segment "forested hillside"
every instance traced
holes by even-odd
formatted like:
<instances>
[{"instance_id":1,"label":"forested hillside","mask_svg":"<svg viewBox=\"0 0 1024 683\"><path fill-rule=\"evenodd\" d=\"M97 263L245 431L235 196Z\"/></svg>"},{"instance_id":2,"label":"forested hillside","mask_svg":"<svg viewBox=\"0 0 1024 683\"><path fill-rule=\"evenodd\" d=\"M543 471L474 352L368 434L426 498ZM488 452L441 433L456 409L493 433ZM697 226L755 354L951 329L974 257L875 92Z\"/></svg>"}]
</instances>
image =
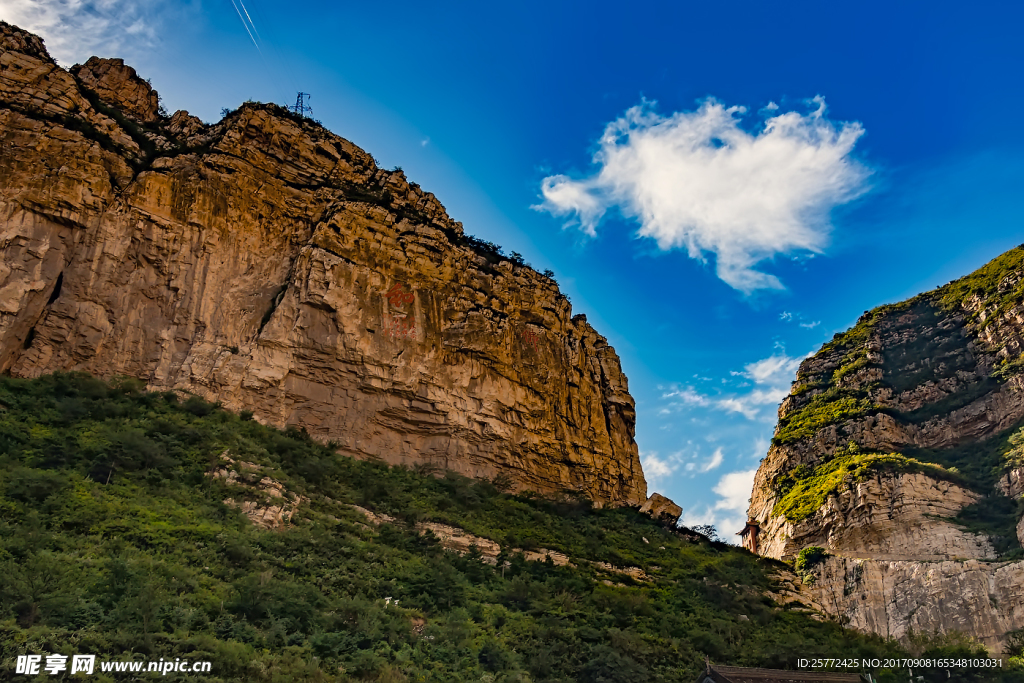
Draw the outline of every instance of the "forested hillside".
<instances>
[{"instance_id":1,"label":"forested hillside","mask_svg":"<svg viewBox=\"0 0 1024 683\"><path fill-rule=\"evenodd\" d=\"M16 654L85 653L142 659L181 657L212 661L212 673L195 677L204 681L580 681L592 683L693 681L705 658L729 664L789 667L805 656L881 657L907 654L895 644L814 619L795 605L779 606L768 593L779 589L773 575L785 566L722 543L688 540L630 509L593 510L586 501L502 494L502 484L343 458L298 430L278 431L193 397L144 392L138 380L103 381L81 374L56 374L33 380L0 378L0 635L4 677L13 672ZM501 544L503 551L488 564L477 550L462 554L443 549L435 535L421 533L425 520L450 525ZM530 561L510 548L554 550L569 558L570 564ZM249 519L260 510L277 510L262 527ZM971 646L953 643L932 651L970 653ZM260 485L242 485L254 470ZM361 508L375 512L376 525Z\"/></svg>"}]
</instances>

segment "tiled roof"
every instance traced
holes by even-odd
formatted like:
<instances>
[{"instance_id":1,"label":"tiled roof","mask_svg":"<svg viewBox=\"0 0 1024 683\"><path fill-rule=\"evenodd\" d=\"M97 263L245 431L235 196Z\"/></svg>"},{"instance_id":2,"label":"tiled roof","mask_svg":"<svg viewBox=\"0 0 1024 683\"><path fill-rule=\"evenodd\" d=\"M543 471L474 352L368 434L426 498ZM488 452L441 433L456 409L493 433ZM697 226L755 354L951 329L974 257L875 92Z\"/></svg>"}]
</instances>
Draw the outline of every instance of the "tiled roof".
<instances>
[{"instance_id":1,"label":"tiled roof","mask_svg":"<svg viewBox=\"0 0 1024 683\"><path fill-rule=\"evenodd\" d=\"M793 671L711 665L709 673L702 673L697 683L708 681L712 683L863 683L864 679L858 674L826 672Z\"/></svg>"}]
</instances>

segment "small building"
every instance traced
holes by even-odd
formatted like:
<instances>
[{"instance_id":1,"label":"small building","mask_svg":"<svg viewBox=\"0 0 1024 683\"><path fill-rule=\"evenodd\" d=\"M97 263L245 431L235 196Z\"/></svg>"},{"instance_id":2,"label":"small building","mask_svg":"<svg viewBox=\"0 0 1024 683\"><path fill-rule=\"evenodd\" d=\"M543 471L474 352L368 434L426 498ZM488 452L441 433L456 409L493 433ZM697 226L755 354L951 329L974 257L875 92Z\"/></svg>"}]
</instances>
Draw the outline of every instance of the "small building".
<instances>
[{"instance_id":1,"label":"small building","mask_svg":"<svg viewBox=\"0 0 1024 683\"><path fill-rule=\"evenodd\" d=\"M868 679L858 674L827 672L794 671L726 666L708 664L706 670L700 674L696 683L863 683Z\"/></svg>"},{"instance_id":2,"label":"small building","mask_svg":"<svg viewBox=\"0 0 1024 683\"><path fill-rule=\"evenodd\" d=\"M743 530L737 533L741 538L741 542L742 546L754 554L758 554L758 544L759 522L751 517L747 522Z\"/></svg>"}]
</instances>

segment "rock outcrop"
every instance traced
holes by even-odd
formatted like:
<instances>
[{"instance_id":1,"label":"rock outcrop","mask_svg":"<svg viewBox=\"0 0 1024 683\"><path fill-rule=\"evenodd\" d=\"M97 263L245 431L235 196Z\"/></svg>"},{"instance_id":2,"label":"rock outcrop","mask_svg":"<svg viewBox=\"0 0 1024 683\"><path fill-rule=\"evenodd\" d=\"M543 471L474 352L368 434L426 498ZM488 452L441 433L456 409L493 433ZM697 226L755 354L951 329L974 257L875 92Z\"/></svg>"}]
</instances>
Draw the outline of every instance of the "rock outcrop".
<instances>
[{"instance_id":1,"label":"rock outcrop","mask_svg":"<svg viewBox=\"0 0 1024 683\"><path fill-rule=\"evenodd\" d=\"M1018 247L964 278L910 300L868 311L853 329L837 337L801 364L793 389L781 406L774 440L755 477L749 514L759 525L759 552L782 560L794 560L803 548L819 546L832 555L815 567L813 591L824 609L855 627L898 638L925 631L964 631L1000 653L1008 632L1024 627L1024 590L1020 589L1024 563L995 561L1019 551L1024 528L1003 496L1018 500L1024 492L1024 430L1024 387L1021 354L1024 329L1024 247Z\"/></svg>"},{"instance_id":2,"label":"rock outcrop","mask_svg":"<svg viewBox=\"0 0 1024 683\"><path fill-rule=\"evenodd\" d=\"M429 533L434 535L443 548L463 555L472 552L474 548L479 552L481 561L496 566L503 551L501 545L494 540L472 534L458 527L432 522L416 522L414 526L421 535ZM566 554L551 549L541 548L526 550L506 547L507 556L521 554L527 562L545 562L550 560L555 566L576 566ZM603 574L627 576L638 582L650 581L648 574L639 567L619 567L606 562L584 561ZM349 505L355 510L365 517L371 524L395 523L395 519L388 515L373 512L359 506ZM606 579L598 579L609 585L614 585ZM509 566L510 562L506 560L504 565Z\"/></svg>"},{"instance_id":3,"label":"rock outcrop","mask_svg":"<svg viewBox=\"0 0 1024 683\"><path fill-rule=\"evenodd\" d=\"M134 68L125 65L122 59L102 59L93 56L85 64L72 67L71 72L81 85L96 95L102 101L145 123L154 123L160 120L159 110L160 102L158 93L145 81L138 76Z\"/></svg>"},{"instance_id":4,"label":"rock outcrop","mask_svg":"<svg viewBox=\"0 0 1024 683\"><path fill-rule=\"evenodd\" d=\"M666 497L658 493L654 493L648 498L640 508L640 512L649 516L667 526L675 528L682 513L682 508Z\"/></svg>"},{"instance_id":5,"label":"rock outcrop","mask_svg":"<svg viewBox=\"0 0 1024 683\"><path fill-rule=\"evenodd\" d=\"M183 111L164 118L155 91L119 60L92 59L68 72L56 66L36 37L2 23L0 40L0 371L24 377L65 369L143 378L151 389L185 390L272 424L300 426L345 454L406 465L427 464L478 478L504 479L517 490L582 492L597 503L640 505L647 495L634 438L635 409L615 350L579 315L575 316L554 281L464 233L433 195L407 180L401 170L383 171L370 155L315 123L274 105L248 103L216 124L207 125Z\"/></svg>"},{"instance_id":6,"label":"rock outcrop","mask_svg":"<svg viewBox=\"0 0 1024 683\"><path fill-rule=\"evenodd\" d=\"M282 483L264 474L261 467L251 462L237 461L229 456L227 450L220 455L220 465L208 475L223 480L229 489L238 491L240 495L224 499L226 506L237 508L255 525L265 529L278 529L287 526L300 506L309 502L307 498L288 491Z\"/></svg>"}]
</instances>

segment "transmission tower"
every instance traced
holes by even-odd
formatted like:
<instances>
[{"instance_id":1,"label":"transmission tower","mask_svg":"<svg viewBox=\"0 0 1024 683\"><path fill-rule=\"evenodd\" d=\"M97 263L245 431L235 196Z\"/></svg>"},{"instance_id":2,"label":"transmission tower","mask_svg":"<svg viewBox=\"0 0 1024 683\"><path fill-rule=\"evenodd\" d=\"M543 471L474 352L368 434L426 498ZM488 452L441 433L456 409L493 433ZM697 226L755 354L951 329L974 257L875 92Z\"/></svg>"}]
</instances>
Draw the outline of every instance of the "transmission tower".
<instances>
[{"instance_id":1,"label":"transmission tower","mask_svg":"<svg viewBox=\"0 0 1024 683\"><path fill-rule=\"evenodd\" d=\"M310 114L312 114L312 108L306 103L306 99L311 97L310 93L298 92L295 104L293 107L287 107L292 111L301 116L306 117Z\"/></svg>"}]
</instances>

